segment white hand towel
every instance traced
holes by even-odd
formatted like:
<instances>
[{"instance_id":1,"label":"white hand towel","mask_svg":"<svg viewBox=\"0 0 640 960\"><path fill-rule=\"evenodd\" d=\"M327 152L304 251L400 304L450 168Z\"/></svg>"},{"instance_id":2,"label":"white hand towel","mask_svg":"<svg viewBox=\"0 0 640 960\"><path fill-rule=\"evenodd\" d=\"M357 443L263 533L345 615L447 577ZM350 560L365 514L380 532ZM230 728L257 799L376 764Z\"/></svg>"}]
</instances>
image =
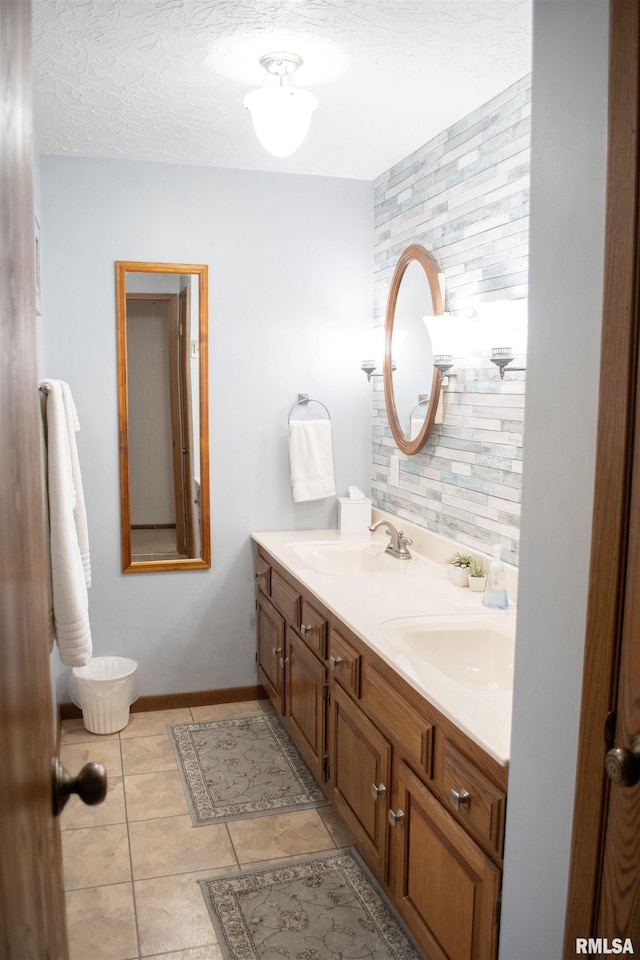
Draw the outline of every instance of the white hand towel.
<instances>
[{"instance_id":1,"label":"white hand towel","mask_svg":"<svg viewBox=\"0 0 640 960\"><path fill-rule=\"evenodd\" d=\"M90 576L86 519L75 439L77 419L72 401L65 403L65 394L71 397L69 388L60 381L46 380L40 384L46 388L45 401L42 405L44 434L46 439L46 482L48 511L50 575L53 634L58 645L61 661L68 666L82 666L90 661L92 653L92 644L89 620L87 587Z\"/></svg>"},{"instance_id":2,"label":"white hand towel","mask_svg":"<svg viewBox=\"0 0 640 960\"><path fill-rule=\"evenodd\" d=\"M86 585L91 587L91 570L86 509L75 433L81 430L74 401L68 384L60 380L62 389L63 399L67 425L73 485L75 494L74 519L83 566Z\"/></svg>"},{"instance_id":3,"label":"white hand towel","mask_svg":"<svg viewBox=\"0 0 640 960\"><path fill-rule=\"evenodd\" d=\"M289 422L289 454L294 502L300 502L321 499L335 495L335 488L332 447L331 420L293 420Z\"/></svg>"}]
</instances>

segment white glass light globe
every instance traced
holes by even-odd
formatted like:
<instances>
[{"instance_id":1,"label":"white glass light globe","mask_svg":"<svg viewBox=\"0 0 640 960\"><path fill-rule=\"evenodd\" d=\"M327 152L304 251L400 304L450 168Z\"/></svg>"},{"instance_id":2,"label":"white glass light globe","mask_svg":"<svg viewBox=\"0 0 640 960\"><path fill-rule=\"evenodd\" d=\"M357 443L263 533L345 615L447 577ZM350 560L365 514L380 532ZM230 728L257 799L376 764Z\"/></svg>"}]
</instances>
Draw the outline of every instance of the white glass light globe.
<instances>
[{"instance_id":1,"label":"white glass light globe","mask_svg":"<svg viewBox=\"0 0 640 960\"><path fill-rule=\"evenodd\" d=\"M250 112L256 135L267 151L278 157L286 157L293 153L302 143L308 131L313 110L318 106L317 98L307 91L284 86L259 88L246 95L243 102Z\"/></svg>"}]
</instances>

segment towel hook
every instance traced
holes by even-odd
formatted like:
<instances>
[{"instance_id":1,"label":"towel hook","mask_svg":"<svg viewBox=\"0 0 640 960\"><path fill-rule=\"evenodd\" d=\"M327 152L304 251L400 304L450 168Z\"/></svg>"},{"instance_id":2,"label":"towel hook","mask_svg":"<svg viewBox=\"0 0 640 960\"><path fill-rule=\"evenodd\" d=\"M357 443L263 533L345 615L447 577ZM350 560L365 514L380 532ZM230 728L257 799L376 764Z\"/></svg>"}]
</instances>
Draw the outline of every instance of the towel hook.
<instances>
[{"instance_id":1,"label":"towel hook","mask_svg":"<svg viewBox=\"0 0 640 960\"><path fill-rule=\"evenodd\" d=\"M306 406L310 403L316 403L323 407L327 414L328 419L331 420L331 416L329 410L325 404L318 400L311 398L308 394L298 393L298 398L289 411L288 422L289 424L291 421L291 414L298 405Z\"/></svg>"}]
</instances>

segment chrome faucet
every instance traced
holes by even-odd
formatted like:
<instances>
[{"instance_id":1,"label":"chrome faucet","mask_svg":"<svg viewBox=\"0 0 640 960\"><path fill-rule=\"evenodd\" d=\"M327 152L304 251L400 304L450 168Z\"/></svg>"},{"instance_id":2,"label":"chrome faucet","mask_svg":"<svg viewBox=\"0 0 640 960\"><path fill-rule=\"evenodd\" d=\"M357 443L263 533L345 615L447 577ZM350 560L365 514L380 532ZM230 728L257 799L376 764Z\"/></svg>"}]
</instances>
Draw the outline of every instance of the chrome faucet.
<instances>
[{"instance_id":1,"label":"chrome faucet","mask_svg":"<svg viewBox=\"0 0 640 960\"><path fill-rule=\"evenodd\" d=\"M393 524L385 520L381 520L369 526L369 531L374 532L381 526L386 526L390 539L391 540L384 551L399 559L410 559L411 555L407 547L414 542L410 539L405 537L403 531L398 531Z\"/></svg>"}]
</instances>

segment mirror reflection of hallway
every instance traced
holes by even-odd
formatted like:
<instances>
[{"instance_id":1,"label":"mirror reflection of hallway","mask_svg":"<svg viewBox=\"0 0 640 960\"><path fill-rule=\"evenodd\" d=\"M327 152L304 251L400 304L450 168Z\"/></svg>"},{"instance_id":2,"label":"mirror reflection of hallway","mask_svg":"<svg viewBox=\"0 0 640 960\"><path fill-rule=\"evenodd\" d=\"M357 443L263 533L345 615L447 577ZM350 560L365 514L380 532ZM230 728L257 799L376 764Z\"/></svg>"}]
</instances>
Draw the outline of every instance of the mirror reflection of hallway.
<instances>
[{"instance_id":1,"label":"mirror reflection of hallway","mask_svg":"<svg viewBox=\"0 0 640 960\"><path fill-rule=\"evenodd\" d=\"M129 371L129 415L131 526L131 552L133 561L185 558L193 554L194 504L190 463L190 389L187 364L184 355L189 343L184 334L187 290L183 289L179 294L127 294L127 348Z\"/></svg>"}]
</instances>

